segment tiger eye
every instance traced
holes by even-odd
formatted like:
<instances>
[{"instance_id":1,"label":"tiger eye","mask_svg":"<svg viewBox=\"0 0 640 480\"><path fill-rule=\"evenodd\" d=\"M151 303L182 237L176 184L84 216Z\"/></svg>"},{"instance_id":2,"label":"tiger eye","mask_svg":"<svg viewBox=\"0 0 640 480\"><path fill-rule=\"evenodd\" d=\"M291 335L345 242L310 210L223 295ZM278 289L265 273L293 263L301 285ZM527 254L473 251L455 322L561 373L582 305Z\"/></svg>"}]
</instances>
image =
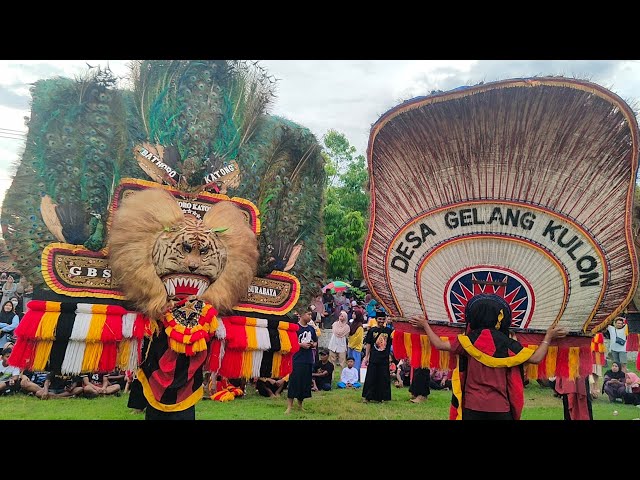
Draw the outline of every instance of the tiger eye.
<instances>
[{"instance_id":1,"label":"tiger eye","mask_svg":"<svg viewBox=\"0 0 640 480\"><path fill-rule=\"evenodd\" d=\"M183 242L182 246L185 253L190 253L192 249L191 245L189 243L185 242Z\"/></svg>"}]
</instances>

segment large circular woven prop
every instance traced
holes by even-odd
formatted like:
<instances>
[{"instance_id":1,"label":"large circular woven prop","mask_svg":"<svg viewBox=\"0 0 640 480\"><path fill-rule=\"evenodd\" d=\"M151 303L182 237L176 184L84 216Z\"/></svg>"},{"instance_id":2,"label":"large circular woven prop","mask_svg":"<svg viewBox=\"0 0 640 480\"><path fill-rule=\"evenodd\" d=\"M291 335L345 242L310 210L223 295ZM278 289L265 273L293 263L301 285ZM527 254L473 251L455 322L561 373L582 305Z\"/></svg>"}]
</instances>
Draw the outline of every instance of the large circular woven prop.
<instances>
[{"instance_id":1,"label":"large circular woven prop","mask_svg":"<svg viewBox=\"0 0 640 480\"><path fill-rule=\"evenodd\" d=\"M637 287L638 269L631 228L633 194L638 163L638 126L631 108L615 94L591 82L560 78L506 80L413 99L386 112L372 127L368 151L372 198L370 228L363 255L363 268L369 288L393 316L404 317L424 313L430 321L464 323L464 306L473 295L483 292L499 293L512 305L514 328L542 330L556 323L577 334L599 331L629 303Z\"/></svg>"}]
</instances>

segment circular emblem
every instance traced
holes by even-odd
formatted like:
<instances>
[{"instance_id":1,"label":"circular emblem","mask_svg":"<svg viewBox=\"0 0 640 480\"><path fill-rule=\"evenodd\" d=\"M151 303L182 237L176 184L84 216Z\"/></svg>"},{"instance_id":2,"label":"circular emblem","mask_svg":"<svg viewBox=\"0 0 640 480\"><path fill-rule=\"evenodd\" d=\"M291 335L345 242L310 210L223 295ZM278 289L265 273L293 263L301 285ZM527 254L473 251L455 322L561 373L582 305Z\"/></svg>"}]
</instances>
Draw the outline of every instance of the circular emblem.
<instances>
[{"instance_id":1,"label":"circular emblem","mask_svg":"<svg viewBox=\"0 0 640 480\"><path fill-rule=\"evenodd\" d=\"M527 328L533 314L535 303L535 298L529 282L515 272L502 268L481 266L462 270L452 277L447 284L445 292L445 301L450 320L454 323L465 323L464 313L466 305L471 298L481 293L498 295L504 298L510 306L512 311L512 320L511 327L518 328Z\"/></svg>"}]
</instances>

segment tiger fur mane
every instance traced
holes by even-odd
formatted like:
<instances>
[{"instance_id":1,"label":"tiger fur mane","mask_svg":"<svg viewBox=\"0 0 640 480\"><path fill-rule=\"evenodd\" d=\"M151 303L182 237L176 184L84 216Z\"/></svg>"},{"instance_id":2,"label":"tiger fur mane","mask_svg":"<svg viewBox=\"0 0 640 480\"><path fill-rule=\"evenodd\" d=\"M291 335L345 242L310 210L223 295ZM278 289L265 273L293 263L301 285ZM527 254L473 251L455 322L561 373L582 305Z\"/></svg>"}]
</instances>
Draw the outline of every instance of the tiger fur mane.
<instances>
[{"instance_id":1,"label":"tiger fur mane","mask_svg":"<svg viewBox=\"0 0 640 480\"><path fill-rule=\"evenodd\" d=\"M206 289L198 298L214 306L221 314L230 313L245 294L257 270L258 255L257 239L241 210L229 201L218 202L205 214L201 221L184 214L173 196L165 190L158 188L151 188L127 195L114 215L109 233L108 250L113 276L126 298L151 319L158 320L171 306L169 295L160 274L167 271L191 273L183 245L192 242L200 244L206 243L218 255L200 255L199 251L190 252L190 256L197 258L191 268L198 266L195 271L216 272L217 277L207 275L211 282Z\"/></svg>"}]
</instances>

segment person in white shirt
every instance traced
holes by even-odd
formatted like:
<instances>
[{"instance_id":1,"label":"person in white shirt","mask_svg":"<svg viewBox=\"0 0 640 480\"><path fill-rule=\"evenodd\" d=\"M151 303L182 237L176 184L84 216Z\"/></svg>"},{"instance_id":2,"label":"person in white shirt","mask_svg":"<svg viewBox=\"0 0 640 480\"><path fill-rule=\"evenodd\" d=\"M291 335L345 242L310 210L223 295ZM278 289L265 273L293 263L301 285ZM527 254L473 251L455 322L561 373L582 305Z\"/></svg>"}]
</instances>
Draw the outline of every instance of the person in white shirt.
<instances>
[{"instance_id":1,"label":"person in white shirt","mask_svg":"<svg viewBox=\"0 0 640 480\"><path fill-rule=\"evenodd\" d=\"M341 372L340 381L336 383L338 388L359 388L362 386L358 380L359 375L359 371L354 367L355 361L353 357L347 357L347 365Z\"/></svg>"},{"instance_id":2,"label":"person in white shirt","mask_svg":"<svg viewBox=\"0 0 640 480\"><path fill-rule=\"evenodd\" d=\"M620 366L623 372L627 372L627 353L626 349L627 331L625 324L625 319L622 317L616 317L612 325L607 326L610 341L609 346L612 359L613 362L617 362Z\"/></svg>"},{"instance_id":3,"label":"person in white shirt","mask_svg":"<svg viewBox=\"0 0 640 480\"><path fill-rule=\"evenodd\" d=\"M11 348L6 348L2 350L2 357L0 363L0 394L4 394L10 392L15 393L19 388L18 380L20 376L20 371L18 367L9 365L8 360L11 354L12 350Z\"/></svg>"}]
</instances>

